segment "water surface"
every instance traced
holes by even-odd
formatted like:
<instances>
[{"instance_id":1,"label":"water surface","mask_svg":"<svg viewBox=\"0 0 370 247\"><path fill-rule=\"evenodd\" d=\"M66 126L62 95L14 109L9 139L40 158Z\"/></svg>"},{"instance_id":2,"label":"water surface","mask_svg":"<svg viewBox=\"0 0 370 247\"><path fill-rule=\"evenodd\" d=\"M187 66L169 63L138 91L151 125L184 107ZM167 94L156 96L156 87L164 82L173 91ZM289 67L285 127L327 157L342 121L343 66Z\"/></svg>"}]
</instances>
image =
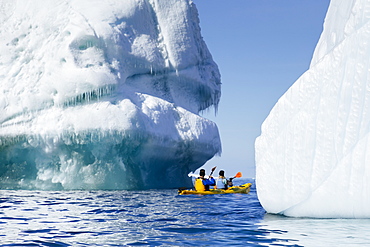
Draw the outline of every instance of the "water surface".
<instances>
[{"instance_id":1,"label":"water surface","mask_svg":"<svg viewBox=\"0 0 370 247\"><path fill-rule=\"evenodd\" d=\"M1 246L227 246L352 246L358 244L370 243L366 230L370 228L370 220L322 220L290 218L265 214L257 198L254 185L250 194L207 195L207 196L190 195L178 196L176 190L124 191L44 191L0 190L0 240Z\"/></svg>"}]
</instances>

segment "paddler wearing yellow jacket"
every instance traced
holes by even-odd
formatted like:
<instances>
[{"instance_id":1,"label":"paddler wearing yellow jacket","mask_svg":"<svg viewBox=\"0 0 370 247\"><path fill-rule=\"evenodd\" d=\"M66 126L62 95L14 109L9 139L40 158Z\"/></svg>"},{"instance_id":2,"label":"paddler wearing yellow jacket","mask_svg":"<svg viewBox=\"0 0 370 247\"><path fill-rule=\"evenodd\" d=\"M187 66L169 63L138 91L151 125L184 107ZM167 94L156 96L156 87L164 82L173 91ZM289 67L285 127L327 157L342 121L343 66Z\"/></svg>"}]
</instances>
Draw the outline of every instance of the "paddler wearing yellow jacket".
<instances>
[{"instance_id":1,"label":"paddler wearing yellow jacket","mask_svg":"<svg viewBox=\"0 0 370 247\"><path fill-rule=\"evenodd\" d=\"M212 176L213 171L217 168L215 167L213 167L211 171L211 173L208 178L205 178L205 171L204 169L200 169L199 176L195 181L195 182L194 186L196 191L209 191L210 186L215 186L216 184L215 180Z\"/></svg>"}]
</instances>

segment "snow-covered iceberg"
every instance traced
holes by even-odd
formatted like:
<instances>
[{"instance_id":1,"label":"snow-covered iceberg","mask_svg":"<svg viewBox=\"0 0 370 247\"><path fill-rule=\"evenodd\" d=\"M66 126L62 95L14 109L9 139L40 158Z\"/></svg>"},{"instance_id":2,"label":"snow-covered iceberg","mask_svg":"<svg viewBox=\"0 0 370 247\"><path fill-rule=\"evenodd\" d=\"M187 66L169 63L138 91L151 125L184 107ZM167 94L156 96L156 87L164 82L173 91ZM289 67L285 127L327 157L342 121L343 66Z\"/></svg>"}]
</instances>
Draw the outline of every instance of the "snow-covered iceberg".
<instances>
[{"instance_id":1,"label":"snow-covered iceberg","mask_svg":"<svg viewBox=\"0 0 370 247\"><path fill-rule=\"evenodd\" d=\"M218 69L200 34L198 13L194 4L189 0L112 0L108 1L94 0L0 0L0 189L14 188L59 189L111 189L164 188L189 185L191 181L186 176L222 150L217 126L212 122L199 116L201 111L218 104L220 97L220 77Z\"/></svg>"},{"instance_id":2,"label":"snow-covered iceberg","mask_svg":"<svg viewBox=\"0 0 370 247\"><path fill-rule=\"evenodd\" d=\"M314 53L310 67L278 101L263 124L261 134L256 141L256 182L258 194L261 203L267 212L283 214L290 216L327 217L370 217L370 52L370 0L331 0L324 25L324 29Z\"/></svg>"}]
</instances>

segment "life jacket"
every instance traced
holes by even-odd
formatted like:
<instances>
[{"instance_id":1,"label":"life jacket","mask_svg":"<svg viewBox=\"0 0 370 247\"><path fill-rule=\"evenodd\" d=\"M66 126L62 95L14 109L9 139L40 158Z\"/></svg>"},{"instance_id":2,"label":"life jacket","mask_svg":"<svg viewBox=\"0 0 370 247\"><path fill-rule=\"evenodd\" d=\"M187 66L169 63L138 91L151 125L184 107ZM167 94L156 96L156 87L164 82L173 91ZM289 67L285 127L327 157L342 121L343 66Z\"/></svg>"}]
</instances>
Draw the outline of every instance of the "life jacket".
<instances>
[{"instance_id":1,"label":"life jacket","mask_svg":"<svg viewBox=\"0 0 370 247\"><path fill-rule=\"evenodd\" d=\"M218 178L217 180L216 187L217 185L217 189L227 189L227 187L228 183L227 185L228 180L225 178Z\"/></svg>"},{"instance_id":2,"label":"life jacket","mask_svg":"<svg viewBox=\"0 0 370 247\"><path fill-rule=\"evenodd\" d=\"M196 191L205 191L205 186L203 184L203 180L198 178L195 180L194 186Z\"/></svg>"}]
</instances>

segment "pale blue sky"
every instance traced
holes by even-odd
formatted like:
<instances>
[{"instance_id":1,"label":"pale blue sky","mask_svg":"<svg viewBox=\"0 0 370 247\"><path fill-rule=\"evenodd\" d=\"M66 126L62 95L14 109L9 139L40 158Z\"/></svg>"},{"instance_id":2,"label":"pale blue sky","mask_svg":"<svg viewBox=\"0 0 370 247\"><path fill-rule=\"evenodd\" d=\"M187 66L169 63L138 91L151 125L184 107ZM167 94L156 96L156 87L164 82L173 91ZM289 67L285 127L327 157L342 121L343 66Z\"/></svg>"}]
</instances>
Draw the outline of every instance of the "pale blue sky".
<instances>
[{"instance_id":1,"label":"pale blue sky","mask_svg":"<svg viewBox=\"0 0 370 247\"><path fill-rule=\"evenodd\" d=\"M238 171L242 171L244 177L254 177L255 171L254 144L255 140L260 134L260 127L274 105L283 94L309 67L313 52L322 31L324 20L330 0L193 0L197 7L199 12L202 35L220 70L222 83L222 97L216 117L213 110L203 115L217 123L221 137L223 151L221 157L215 157L204 166L209 171L212 166L217 165L218 169L224 169L227 175L231 176Z\"/></svg>"}]
</instances>

